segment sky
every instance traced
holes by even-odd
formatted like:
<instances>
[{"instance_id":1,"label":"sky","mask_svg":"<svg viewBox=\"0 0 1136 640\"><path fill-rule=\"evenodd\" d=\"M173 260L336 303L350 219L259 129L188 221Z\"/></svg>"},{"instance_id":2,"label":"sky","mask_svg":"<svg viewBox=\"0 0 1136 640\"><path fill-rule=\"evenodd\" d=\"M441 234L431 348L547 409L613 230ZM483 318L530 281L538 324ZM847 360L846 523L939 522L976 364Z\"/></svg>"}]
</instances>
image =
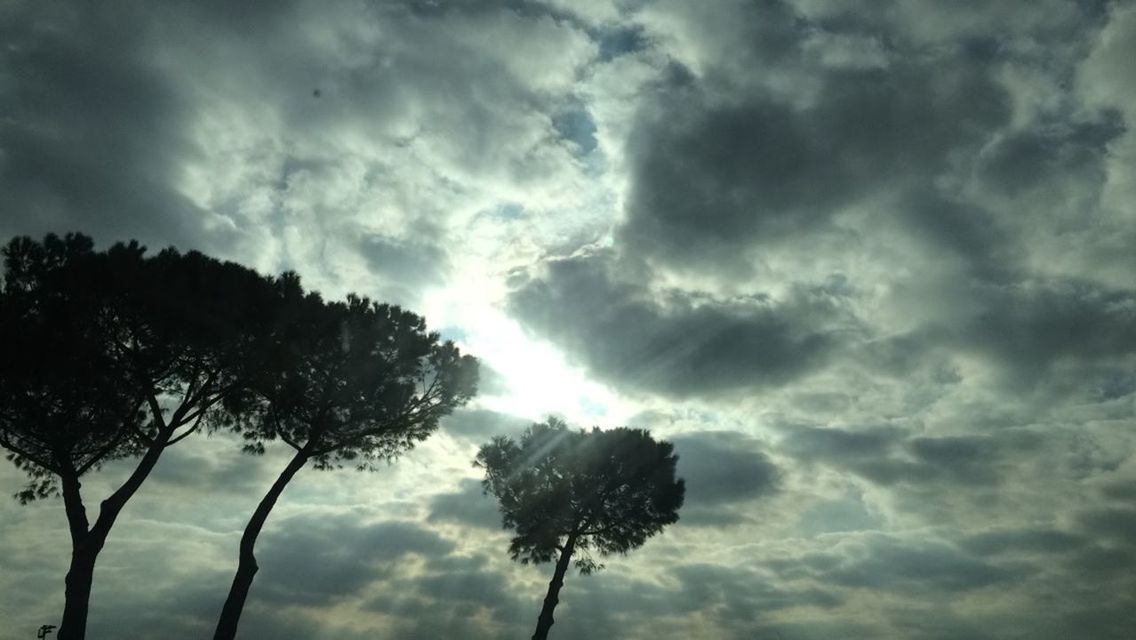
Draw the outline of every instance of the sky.
<instances>
[{"instance_id":1,"label":"sky","mask_svg":"<svg viewBox=\"0 0 1136 640\"><path fill-rule=\"evenodd\" d=\"M580 427L640 426L675 444L688 495L678 523L592 576L568 575L552 632L554 639L1123 639L1136 627L1136 80L1136 4L1127 1L739 0L313 0L78 3L12 0L0 4L0 238L81 230L103 247L121 239L201 251L273 274L290 268L328 298L357 293L407 306L482 362L481 394L414 450L378 473L302 470L280 501L258 543L259 572L240 626L245 639L504 638L530 635L553 567L511 563L499 516L471 463L479 444L555 414ZM245 457L231 436L190 438L169 450L112 532L96 571L88 638L208 638L229 587L244 522L289 455L283 448ZM59 499L22 506L0 495L0 639L26 638L60 616L69 544ZM125 476L121 464L84 479L89 510ZM15 494L25 480L9 462L0 462L0 490Z\"/></svg>"}]
</instances>

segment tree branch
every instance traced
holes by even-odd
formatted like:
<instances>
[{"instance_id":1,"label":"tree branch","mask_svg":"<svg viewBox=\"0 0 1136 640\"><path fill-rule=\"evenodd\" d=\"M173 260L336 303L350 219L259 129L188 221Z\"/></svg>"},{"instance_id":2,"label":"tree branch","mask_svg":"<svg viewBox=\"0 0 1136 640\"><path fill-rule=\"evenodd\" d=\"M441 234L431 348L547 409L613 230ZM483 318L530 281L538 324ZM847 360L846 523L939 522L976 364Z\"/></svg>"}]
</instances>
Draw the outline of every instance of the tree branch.
<instances>
[{"instance_id":1,"label":"tree branch","mask_svg":"<svg viewBox=\"0 0 1136 640\"><path fill-rule=\"evenodd\" d=\"M89 531L89 522L87 518L85 506L83 504L80 491L81 486L78 475L73 469L61 469L60 477L65 508L69 530L72 540L73 546L77 546L85 538Z\"/></svg>"},{"instance_id":2,"label":"tree branch","mask_svg":"<svg viewBox=\"0 0 1136 640\"><path fill-rule=\"evenodd\" d=\"M162 410L156 396L151 389L146 398L147 403L152 413L154 422L158 423L159 430L164 430L166 425L165 421L162 417Z\"/></svg>"},{"instance_id":3,"label":"tree branch","mask_svg":"<svg viewBox=\"0 0 1136 640\"><path fill-rule=\"evenodd\" d=\"M77 474L81 476L83 474L95 465L111 451L121 443L127 432L127 429L123 428L118 431L116 436L105 446L97 450L95 454L91 456L89 460L77 469Z\"/></svg>"},{"instance_id":4,"label":"tree branch","mask_svg":"<svg viewBox=\"0 0 1136 640\"><path fill-rule=\"evenodd\" d=\"M205 410L203 409L195 413L196 419L192 426L181 434L171 439L164 444L163 447L169 447L179 442L196 431L199 427L205 414Z\"/></svg>"},{"instance_id":5,"label":"tree branch","mask_svg":"<svg viewBox=\"0 0 1136 640\"><path fill-rule=\"evenodd\" d=\"M284 442L293 448L298 451L303 448L299 444L283 434L279 429L276 429L276 435Z\"/></svg>"},{"instance_id":6,"label":"tree branch","mask_svg":"<svg viewBox=\"0 0 1136 640\"><path fill-rule=\"evenodd\" d=\"M7 449L45 469L53 473L60 474L59 468L32 454L26 451L21 447L15 445L12 441L5 437L0 437L0 445Z\"/></svg>"}]
</instances>

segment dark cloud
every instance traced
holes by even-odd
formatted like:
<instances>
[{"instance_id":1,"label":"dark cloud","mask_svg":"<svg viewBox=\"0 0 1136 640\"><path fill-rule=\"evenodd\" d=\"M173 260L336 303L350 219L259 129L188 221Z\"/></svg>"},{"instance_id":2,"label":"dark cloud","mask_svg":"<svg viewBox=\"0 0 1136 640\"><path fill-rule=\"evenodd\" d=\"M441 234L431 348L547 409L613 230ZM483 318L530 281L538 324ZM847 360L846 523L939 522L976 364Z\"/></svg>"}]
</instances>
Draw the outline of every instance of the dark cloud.
<instances>
[{"instance_id":1,"label":"dark cloud","mask_svg":"<svg viewBox=\"0 0 1136 640\"><path fill-rule=\"evenodd\" d=\"M460 408L442 420L441 428L446 432L471 441L478 445L486 443L492 438L499 435L515 435L531 424L530 421L510 415L484 409ZM479 380L479 392L493 396L495 391L500 392L500 389L494 389L494 376L499 378L500 374L491 371L490 386L488 390Z\"/></svg>"},{"instance_id":2,"label":"dark cloud","mask_svg":"<svg viewBox=\"0 0 1136 640\"><path fill-rule=\"evenodd\" d=\"M672 439L680 459L678 470L686 483L687 493L680 520L684 524L698 526L716 526L747 521L744 510L728 507L775 493L779 489L781 470L764 454L762 444L737 432L688 432Z\"/></svg>"},{"instance_id":3,"label":"dark cloud","mask_svg":"<svg viewBox=\"0 0 1136 640\"><path fill-rule=\"evenodd\" d=\"M998 450L989 438L960 436L936 437L925 437L911 438L906 444L906 448L917 461L938 470L943 474L951 476L957 481L990 484L997 481L996 467Z\"/></svg>"},{"instance_id":4,"label":"dark cloud","mask_svg":"<svg viewBox=\"0 0 1136 640\"><path fill-rule=\"evenodd\" d=\"M554 340L568 353L580 359L596 375L625 387L677 397L722 395L749 388L779 385L804 375L825 363L857 329L845 306L849 293L840 280L792 290L784 301L761 294L725 301L674 291L655 294L641 284L622 279L609 254L594 255L547 262L544 274L521 280L509 297L509 308L527 327Z\"/></svg>"},{"instance_id":5,"label":"dark cloud","mask_svg":"<svg viewBox=\"0 0 1136 640\"><path fill-rule=\"evenodd\" d=\"M631 53L642 50L646 45L644 32L642 28L637 26L627 26L602 29L598 35L600 60L607 61Z\"/></svg>"},{"instance_id":6,"label":"dark cloud","mask_svg":"<svg viewBox=\"0 0 1136 640\"><path fill-rule=\"evenodd\" d=\"M787 590L769 585L769 577L750 570L724 567L716 565L681 565L670 570L670 574L680 581L683 590L691 600L689 607L696 609L721 608L725 618L737 622L744 622L780 609L798 607L814 607L831 608L842 604L842 599L831 593L819 589Z\"/></svg>"},{"instance_id":7,"label":"dark cloud","mask_svg":"<svg viewBox=\"0 0 1136 640\"><path fill-rule=\"evenodd\" d=\"M1082 512L1078 517L1078 522L1086 533L1120 544L1136 548L1136 508L1101 508Z\"/></svg>"},{"instance_id":8,"label":"dark cloud","mask_svg":"<svg viewBox=\"0 0 1136 640\"><path fill-rule=\"evenodd\" d=\"M493 530L502 530L502 518L495 500L490 496L485 495L480 481L468 479L462 481L458 492L435 495L430 501L430 511L428 522L453 522L465 526Z\"/></svg>"},{"instance_id":9,"label":"dark cloud","mask_svg":"<svg viewBox=\"0 0 1136 640\"><path fill-rule=\"evenodd\" d=\"M959 348L975 350L988 357L1006 372L1013 382L1020 384L1049 380L1044 374L1056 367L1074 367L1077 375L1066 377L1071 383L1083 383L1088 375L1091 383L1099 384L1117 369L1125 371L1131 368L1131 357L1136 351L1136 291L1129 289L1112 289L1073 279L1025 281L1006 285L990 285L977 290L975 298L981 301L981 311L959 330Z\"/></svg>"},{"instance_id":10,"label":"dark cloud","mask_svg":"<svg viewBox=\"0 0 1136 640\"><path fill-rule=\"evenodd\" d=\"M945 195L934 189L922 188L905 192L899 199L900 215L897 220L914 236L915 241L928 250L942 252L948 257L960 260L975 277L998 283L1012 278L1012 267L1016 264L1017 256L1004 221L983 206L960 198Z\"/></svg>"},{"instance_id":11,"label":"dark cloud","mask_svg":"<svg viewBox=\"0 0 1136 640\"><path fill-rule=\"evenodd\" d=\"M704 111L698 108L694 114L667 114L640 136L646 149L631 154L638 159L628 225L621 230L622 238L642 252L701 263L717 263L736 259L739 251L761 238L783 238L831 216L831 203L839 198L840 184L833 185L833 193L817 185L837 182L837 164L813 167L813 159L827 155L824 149L813 149L813 138L795 119L794 111L786 105L760 103L744 107Z\"/></svg>"},{"instance_id":12,"label":"dark cloud","mask_svg":"<svg viewBox=\"0 0 1136 640\"><path fill-rule=\"evenodd\" d=\"M1038 450L1042 445L1043 439L1028 430L1007 429L991 434L960 436L908 436L903 428L895 426L872 426L847 429L796 425L781 427L784 436L777 449L805 463L822 463L846 470L884 486L900 484L935 486L969 486L977 488L996 486L1002 482L1007 468L1012 466L1016 457Z\"/></svg>"},{"instance_id":13,"label":"dark cloud","mask_svg":"<svg viewBox=\"0 0 1136 640\"><path fill-rule=\"evenodd\" d=\"M748 569L708 564L680 564L666 568L667 582L663 584L605 572L567 582L557 612L556 633L568 638L619 637L631 629L640 629L649 637L751 637L757 627L770 616L782 611L808 609L832 609L843 602L838 596L817 588L783 588L766 582L771 577Z\"/></svg>"},{"instance_id":14,"label":"dark cloud","mask_svg":"<svg viewBox=\"0 0 1136 640\"><path fill-rule=\"evenodd\" d=\"M910 609L897 611L890 615L888 621L895 632L907 637L927 638L929 640L952 640L965 637L969 640L1002 640L1005 636L999 631L991 631L990 626L985 620L977 620L970 616L961 616L951 611L943 612L933 605L918 605Z\"/></svg>"},{"instance_id":15,"label":"dark cloud","mask_svg":"<svg viewBox=\"0 0 1136 640\"><path fill-rule=\"evenodd\" d=\"M356 592L371 582L389 575L392 565L408 554L445 555L455 546L437 534L414 523L393 521L368 524L360 522L356 514L296 515L278 522L261 536L257 559L262 568L250 598L277 605L295 604L320 605Z\"/></svg>"},{"instance_id":16,"label":"dark cloud","mask_svg":"<svg viewBox=\"0 0 1136 640\"><path fill-rule=\"evenodd\" d=\"M517 595L515 587L502 572L489 566L486 558L479 556L453 557L445 562L432 561L427 573L403 580L394 585L389 594L373 600L365 606L370 610L399 616L398 637L422 639L445 637L491 638L521 633L532 615L530 603Z\"/></svg>"},{"instance_id":17,"label":"dark cloud","mask_svg":"<svg viewBox=\"0 0 1136 640\"><path fill-rule=\"evenodd\" d=\"M568 105L552 116L552 125L561 136L572 144L579 155L586 155L594 151L597 145L595 123L585 107L581 105Z\"/></svg>"},{"instance_id":18,"label":"dark cloud","mask_svg":"<svg viewBox=\"0 0 1136 640\"><path fill-rule=\"evenodd\" d=\"M1010 198L1027 196L1036 191L1051 193L1054 185L1062 186L1087 183L1092 187L1097 187L1105 180L1106 164L1109 143L1125 131L1122 118L1116 112L1104 112L1094 120L1044 123L1026 129L1011 131L997 137L982 152L976 174L983 188L996 192ZM1068 229L1073 229L1076 221L1070 216ZM1079 224L1086 225L1091 223L1089 219L1081 218Z\"/></svg>"},{"instance_id":19,"label":"dark cloud","mask_svg":"<svg viewBox=\"0 0 1136 640\"><path fill-rule=\"evenodd\" d=\"M941 593L962 592L1019 580L1030 573L1031 569L1023 565L997 565L970 555L949 544L924 540L906 540L884 535L871 535L822 565L813 575L823 582L849 587L901 594L934 592Z\"/></svg>"},{"instance_id":20,"label":"dark cloud","mask_svg":"<svg viewBox=\"0 0 1136 640\"><path fill-rule=\"evenodd\" d=\"M972 535L961 541L960 546L968 551L984 556L1011 553L1044 554L1065 554L1082 548L1089 542L1085 537L1056 529L1035 528L1033 529L1014 529L994 530Z\"/></svg>"},{"instance_id":21,"label":"dark cloud","mask_svg":"<svg viewBox=\"0 0 1136 640\"><path fill-rule=\"evenodd\" d=\"M751 637L768 637L786 640L825 640L835 637L839 637L848 640L870 640L881 637L884 632L880 626L866 623L832 623L816 621L806 621L802 622L788 622L769 624L752 624L749 629L735 636L739 639Z\"/></svg>"},{"instance_id":22,"label":"dark cloud","mask_svg":"<svg viewBox=\"0 0 1136 640\"><path fill-rule=\"evenodd\" d=\"M1136 480L1116 480L1106 484L1101 487L1101 492L1105 497L1119 501L1128 501L1136 503Z\"/></svg>"},{"instance_id":23,"label":"dark cloud","mask_svg":"<svg viewBox=\"0 0 1136 640\"><path fill-rule=\"evenodd\" d=\"M372 272L380 275L385 283L382 293L381 299L403 304L417 299L418 291L425 287L440 285L449 269L448 258L442 248L429 242L428 238L403 240L376 235L371 235L359 239L360 251Z\"/></svg>"},{"instance_id":24,"label":"dark cloud","mask_svg":"<svg viewBox=\"0 0 1136 640\"><path fill-rule=\"evenodd\" d=\"M1110 594L1121 594L1119 600L1123 602L1131 602L1133 598L1131 589L1133 569L1136 568L1136 554L1131 549L1110 546L1094 545L1075 554L1064 563L1064 567L1068 569L1068 575L1086 592L1101 590L1099 594L1087 594L1086 602L1077 602L1083 609L1115 599Z\"/></svg>"},{"instance_id":25,"label":"dark cloud","mask_svg":"<svg viewBox=\"0 0 1136 640\"><path fill-rule=\"evenodd\" d=\"M850 492L834 500L822 501L801 512L796 528L806 535L816 535L829 533L877 530L884 528L885 522L866 505L862 495Z\"/></svg>"},{"instance_id":26,"label":"dark cloud","mask_svg":"<svg viewBox=\"0 0 1136 640\"><path fill-rule=\"evenodd\" d=\"M237 494L245 495L262 493L270 485L278 470L276 455L266 458L237 454L245 443L241 438L226 434L211 434L205 443L192 441L167 449L148 481L164 485L167 490L176 491Z\"/></svg>"},{"instance_id":27,"label":"dark cloud","mask_svg":"<svg viewBox=\"0 0 1136 640\"><path fill-rule=\"evenodd\" d=\"M806 460L821 459L871 459L886 454L895 444L902 434L901 430L894 427L867 427L856 431L795 425L786 427L786 436L781 445L781 449L792 455Z\"/></svg>"},{"instance_id":28,"label":"dark cloud","mask_svg":"<svg viewBox=\"0 0 1136 640\"><path fill-rule=\"evenodd\" d=\"M195 573L183 576L179 584L151 584L149 589L127 590L127 597L109 604L96 600L89 619L87 634L93 638L111 638L125 635L140 640L187 639L212 635L222 602L218 599L218 585L224 584L222 577L211 573ZM166 609L166 604L175 600L179 605L176 615Z\"/></svg>"},{"instance_id":29,"label":"dark cloud","mask_svg":"<svg viewBox=\"0 0 1136 640\"><path fill-rule=\"evenodd\" d=\"M828 70L815 82L819 92L809 100L795 100L733 86L720 98L711 77L704 86L684 84L646 107L630 139L628 153L634 166L627 221L619 236L632 250L663 262L694 268L717 268L737 262L758 245L781 242L830 223L836 214L867 197L924 186L948 167L950 154L976 151L989 133L1009 120L1010 99L984 66L963 51L943 51L940 57L896 56L886 68ZM913 234L927 233L926 223L939 223L942 218L915 203Z\"/></svg>"},{"instance_id":30,"label":"dark cloud","mask_svg":"<svg viewBox=\"0 0 1136 640\"><path fill-rule=\"evenodd\" d=\"M1124 640L1131 635L1131 631L1136 622L1136 614L1130 601L1117 604L1091 603L1077 610L1064 613L1053 626L1046 630L1046 636L1055 640L1079 635L1106 640Z\"/></svg>"},{"instance_id":31,"label":"dark cloud","mask_svg":"<svg viewBox=\"0 0 1136 640\"><path fill-rule=\"evenodd\" d=\"M135 5L126 5L111 13L83 5L57 5L48 10L19 2L0 15L0 32L7 45L0 54L0 69L20 82L8 82L0 93L0 110L7 114L0 124L0 190L6 194L0 207L0 236L24 233L39 236L44 230L88 232L103 242L131 238L158 245L171 242L190 247L202 245L209 216L176 189L181 160L196 153L194 145L184 134L190 110L179 88L154 61L147 36L149 27Z\"/></svg>"}]
</instances>

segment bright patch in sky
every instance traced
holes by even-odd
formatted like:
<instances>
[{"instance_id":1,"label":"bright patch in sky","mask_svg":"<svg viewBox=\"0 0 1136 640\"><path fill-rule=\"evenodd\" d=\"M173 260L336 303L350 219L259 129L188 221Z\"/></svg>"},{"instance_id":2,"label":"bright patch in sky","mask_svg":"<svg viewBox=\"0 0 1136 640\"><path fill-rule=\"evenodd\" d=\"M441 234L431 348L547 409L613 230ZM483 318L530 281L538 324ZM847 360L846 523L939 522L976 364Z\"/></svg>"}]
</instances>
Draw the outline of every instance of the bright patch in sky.
<instances>
[{"instance_id":1,"label":"bright patch in sky","mask_svg":"<svg viewBox=\"0 0 1136 640\"><path fill-rule=\"evenodd\" d=\"M636 410L635 405L589 379L581 369L570 364L559 349L528 334L495 304L499 299L500 286L494 281L467 272L452 286L432 292L424 301L424 314L436 324L461 326L463 336L457 342L465 352L476 354L484 365L482 389L474 403L486 409L538 421L549 415L558 415L577 425L609 427L623 424Z\"/></svg>"}]
</instances>

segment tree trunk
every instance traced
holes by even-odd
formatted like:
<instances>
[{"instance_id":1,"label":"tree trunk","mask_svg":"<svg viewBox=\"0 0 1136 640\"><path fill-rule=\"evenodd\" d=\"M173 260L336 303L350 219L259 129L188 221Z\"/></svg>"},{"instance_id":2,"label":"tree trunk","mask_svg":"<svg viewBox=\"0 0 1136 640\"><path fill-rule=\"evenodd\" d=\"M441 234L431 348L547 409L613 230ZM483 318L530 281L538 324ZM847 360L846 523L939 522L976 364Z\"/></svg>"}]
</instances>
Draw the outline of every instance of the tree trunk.
<instances>
[{"instance_id":1,"label":"tree trunk","mask_svg":"<svg viewBox=\"0 0 1136 640\"><path fill-rule=\"evenodd\" d=\"M306 451L302 450L296 453L258 505L246 527L240 543L238 567L215 631L214 640L231 640L235 637L240 617L258 567L254 554L255 542L272 509L288 483L307 461L308 455Z\"/></svg>"},{"instance_id":2,"label":"tree trunk","mask_svg":"<svg viewBox=\"0 0 1136 640\"><path fill-rule=\"evenodd\" d=\"M576 541L576 534L571 534L568 538L555 567L554 574L549 586L532 640L546 640L550 629L554 622L553 611L558 603L558 594L563 584L563 580L569 565Z\"/></svg>"},{"instance_id":3,"label":"tree trunk","mask_svg":"<svg viewBox=\"0 0 1136 640\"><path fill-rule=\"evenodd\" d=\"M65 607L57 638L61 640L84 640L95 564L115 522L129 500L135 495L154 468L178 427L185 423L181 421L193 405L183 402L168 422L163 421L156 397L151 396L151 407L158 430L135 468L124 482L100 504L99 514L92 527L89 523L81 494L80 474L69 461L59 473L63 497L72 543L72 557L65 583ZM208 404L199 397L197 401L204 411Z\"/></svg>"},{"instance_id":4,"label":"tree trunk","mask_svg":"<svg viewBox=\"0 0 1136 640\"><path fill-rule=\"evenodd\" d=\"M65 606L58 637L63 640L82 640L85 635L85 628L93 579L93 572L98 550L90 546L89 525L81 495L81 484L77 473L70 467L59 473L64 503L72 544L72 554L69 569L65 579Z\"/></svg>"},{"instance_id":5,"label":"tree trunk","mask_svg":"<svg viewBox=\"0 0 1136 640\"><path fill-rule=\"evenodd\" d=\"M161 429L127 480L100 504L99 514L93 526L88 530L88 522L80 491L81 485L77 474L65 472L60 474L63 498L72 540L72 559L65 582L65 607L57 638L61 640L84 640L90 596L93 584L93 572L99 554L103 548L115 521L127 503L138 490L155 466L172 435L174 429L165 424Z\"/></svg>"},{"instance_id":6,"label":"tree trunk","mask_svg":"<svg viewBox=\"0 0 1136 640\"><path fill-rule=\"evenodd\" d=\"M94 548L84 545L73 550L69 569L65 581L65 606L57 639L62 640L82 640L85 636L85 631L88 612L90 595L93 583L93 573L100 545Z\"/></svg>"}]
</instances>

